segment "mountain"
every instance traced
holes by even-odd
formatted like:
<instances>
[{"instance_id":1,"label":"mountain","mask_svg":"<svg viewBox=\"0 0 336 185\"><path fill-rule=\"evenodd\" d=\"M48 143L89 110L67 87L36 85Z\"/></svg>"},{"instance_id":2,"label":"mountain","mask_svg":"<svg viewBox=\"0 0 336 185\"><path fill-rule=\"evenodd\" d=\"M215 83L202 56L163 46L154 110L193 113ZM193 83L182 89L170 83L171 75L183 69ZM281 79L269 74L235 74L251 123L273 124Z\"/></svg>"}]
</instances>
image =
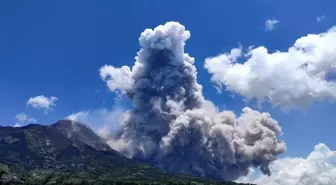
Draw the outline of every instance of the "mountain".
<instances>
[{"instance_id":1,"label":"mountain","mask_svg":"<svg viewBox=\"0 0 336 185\"><path fill-rule=\"evenodd\" d=\"M127 158L111 148L93 131L84 124L68 120L61 120L54 124L47 126L33 124L23 127L0 127L0 175L1 179L0 184L55 184L59 185L64 184L144 184L148 183L167 184L188 184L192 183L205 184L221 184L225 185L237 183L211 181L185 175L171 174L159 169Z\"/></svg>"}]
</instances>

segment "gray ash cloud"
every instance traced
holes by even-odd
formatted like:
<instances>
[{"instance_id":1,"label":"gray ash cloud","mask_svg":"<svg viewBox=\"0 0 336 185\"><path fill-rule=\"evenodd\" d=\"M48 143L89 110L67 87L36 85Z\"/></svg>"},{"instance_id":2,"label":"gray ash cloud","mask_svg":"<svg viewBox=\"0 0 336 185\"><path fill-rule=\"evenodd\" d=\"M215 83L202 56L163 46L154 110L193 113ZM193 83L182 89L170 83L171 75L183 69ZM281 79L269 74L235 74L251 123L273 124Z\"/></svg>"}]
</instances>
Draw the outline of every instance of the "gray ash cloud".
<instances>
[{"instance_id":1,"label":"gray ash cloud","mask_svg":"<svg viewBox=\"0 0 336 185\"><path fill-rule=\"evenodd\" d=\"M135 63L132 67L124 66L120 68L106 65L100 69L101 78L106 82L111 91L126 95L134 103L134 109L127 111L121 121L119 131L110 138L108 142L113 148L132 158L147 162L170 171L221 179L232 180L247 174L250 167L259 167L263 173L270 174L268 164L275 160L279 154L285 152L286 144L277 138L281 133L281 129L277 121L273 119L268 113L262 113L247 107L243 109L241 115L237 116L231 111L217 111L213 103L205 99L202 93L202 87L197 81L197 71L194 63L194 59L184 52L184 44L190 37L190 32L186 30L184 26L176 22L168 22L153 29L147 29L141 34L139 41L141 48L135 59Z\"/></svg>"}]
</instances>

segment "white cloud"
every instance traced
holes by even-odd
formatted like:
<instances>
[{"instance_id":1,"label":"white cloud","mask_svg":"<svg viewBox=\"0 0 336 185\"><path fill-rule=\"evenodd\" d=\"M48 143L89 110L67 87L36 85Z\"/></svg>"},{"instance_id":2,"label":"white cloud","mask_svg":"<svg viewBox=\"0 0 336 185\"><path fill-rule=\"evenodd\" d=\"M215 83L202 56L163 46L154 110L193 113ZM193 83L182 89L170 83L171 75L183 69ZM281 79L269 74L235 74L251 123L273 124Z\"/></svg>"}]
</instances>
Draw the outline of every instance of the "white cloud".
<instances>
[{"instance_id":1,"label":"white cloud","mask_svg":"<svg viewBox=\"0 0 336 185\"><path fill-rule=\"evenodd\" d=\"M39 95L41 96L32 97L27 101L27 105L39 110L44 110L45 113L47 113L49 109L54 107L56 106L55 102L59 99L57 97L51 96L50 98L43 96L45 95Z\"/></svg>"},{"instance_id":2,"label":"white cloud","mask_svg":"<svg viewBox=\"0 0 336 185\"><path fill-rule=\"evenodd\" d=\"M23 124L31 123L35 123L38 121L35 118L31 117L30 118L27 114L23 113L19 113L21 114L18 114L15 116L16 122L14 126L15 127L19 127Z\"/></svg>"},{"instance_id":3,"label":"white cloud","mask_svg":"<svg viewBox=\"0 0 336 185\"><path fill-rule=\"evenodd\" d=\"M21 125L17 123L14 123L16 124L12 127L21 127Z\"/></svg>"},{"instance_id":4,"label":"white cloud","mask_svg":"<svg viewBox=\"0 0 336 185\"><path fill-rule=\"evenodd\" d=\"M125 90L130 89L133 84L132 73L129 67L128 66L124 66L120 68L116 68L112 66L104 65L106 66L101 67L99 71L100 71L100 75L103 81L104 80L106 82L109 89L114 92L118 91L123 94Z\"/></svg>"},{"instance_id":5,"label":"white cloud","mask_svg":"<svg viewBox=\"0 0 336 185\"><path fill-rule=\"evenodd\" d=\"M247 54L244 54L241 48L232 49L230 53L225 53L211 58L207 58L205 62L205 67L212 76L212 81L220 87L226 86L227 90L235 92L240 94L248 99L255 99L260 102L268 101L274 105L284 108L295 108L297 107L304 108L316 101L324 101L325 99L336 100L336 83L332 80L335 80L336 68L336 27L329 29L326 33L316 34L309 34L296 40L293 46L284 52L278 51L270 53L266 47L250 48ZM244 64L239 60L245 60Z\"/></svg>"},{"instance_id":6,"label":"white cloud","mask_svg":"<svg viewBox=\"0 0 336 185\"><path fill-rule=\"evenodd\" d=\"M28 118L28 116L24 113L19 113L21 114L17 114L15 117L17 121L17 122L21 122L21 123L26 121Z\"/></svg>"},{"instance_id":7,"label":"white cloud","mask_svg":"<svg viewBox=\"0 0 336 185\"><path fill-rule=\"evenodd\" d=\"M103 108L91 111L83 111L75 113L72 114L65 118L67 119L83 123L87 125L95 131L102 137L105 138L110 134L116 131L119 127L119 121L122 117L125 111L121 108L120 107L110 110Z\"/></svg>"},{"instance_id":8,"label":"white cloud","mask_svg":"<svg viewBox=\"0 0 336 185\"><path fill-rule=\"evenodd\" d=\"M258 174L255 179L255 171L252 170L247 177L240 178L238 182L253 183L260 185L325 185L334 185L336 181L336 151L332 151L324 144L318 144L310 154L307 158L286 158L278 160L274 162L270 165L270 169L272 173L272 176L267 176Z\"/></svg>"},{"instance_id":9,"label":"white cloud","mask_svg":"<svg viewBox=\"0 0 336 185\"><path fill-rule=\"evenodd\" d=\"M32 123L36 123L38 121L34 118L28 118L27 122Z\"/></svg>"},{"instance_id":10,"label":"white cloud","mask_svg":"<svg viewBox=\"0 0 336 185\"><path fill-rule=\"evenodd\" d=\"M268 31L273 31L276 27L276 25L280 23L280 21L275 19L268 19L270 20L266 20L265 23L265 30Z\"/></svg>"},{"instance_id":11,"label":"white cloud","mask_svg":"<svg viewBox=\"0 0 336 185\"><path fill-rule=\"evenodd\" d=\"M325 20L325 16L323 15L319 16L315 19L319 22Z\"/></svg>"}]
</instances>

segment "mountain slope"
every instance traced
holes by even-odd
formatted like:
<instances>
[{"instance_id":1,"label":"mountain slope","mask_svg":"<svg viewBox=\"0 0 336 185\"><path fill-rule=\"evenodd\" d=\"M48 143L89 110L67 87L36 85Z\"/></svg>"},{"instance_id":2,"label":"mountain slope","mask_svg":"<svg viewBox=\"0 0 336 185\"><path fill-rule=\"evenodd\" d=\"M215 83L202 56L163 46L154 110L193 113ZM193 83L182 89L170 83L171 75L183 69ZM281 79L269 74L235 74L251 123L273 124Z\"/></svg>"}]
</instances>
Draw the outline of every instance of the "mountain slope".
<instances>
[{"instance_id":1,"label":"mountain slope","mask_svg":"<svg viewBox=\"0 0 336 185\"><path fill-rule=\"evenodd\" d=\"M0 127L0 172L2 183L8 182L15 185L14 181L19 184L31 182L33 184L46 184L52 179L65 180L55 183L60 184L67 180L72 179L71 183L66 184L83 184L82 180L85 179L92 184L97 184L97 182L109 182L108 185L112 182L158 182L162 183L175 182L178 184L184 182L202 182L208 184L212 183L203 179L179 175L167 174L163 170L146 165L127 158L112 149L98 136L89 128L83 124L67 120L62 120L50 126L34 125L29 125L21 128L5 127ZM219 184L227 184L223 182Z\"/></svg>"}]
</instances>

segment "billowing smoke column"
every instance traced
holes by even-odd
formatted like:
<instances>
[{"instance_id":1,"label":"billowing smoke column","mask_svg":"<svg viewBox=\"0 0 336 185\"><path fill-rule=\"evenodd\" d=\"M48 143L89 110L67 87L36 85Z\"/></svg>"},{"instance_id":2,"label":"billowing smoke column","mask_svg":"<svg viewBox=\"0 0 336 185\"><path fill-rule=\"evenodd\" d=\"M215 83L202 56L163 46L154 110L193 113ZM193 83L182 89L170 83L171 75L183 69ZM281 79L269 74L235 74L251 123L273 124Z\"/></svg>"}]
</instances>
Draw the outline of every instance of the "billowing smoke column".
<instances>
[{"instance_id":1,"label":"billowing smoke column","mask_svg":"<svg viewBox=\"0 0 336 185\"><path fill-rule=\"evenodd\" d=\"M233 180L248 173L248 167L259 167L266 174L270 173L268 166L270 162L275 160L277 155L283 153L286 147L284 143L277 138L281 133L281 129L276 120L272 119L268 113L262 113L245 107L239 118L231 111L217 112L215 106L204 98L202 94L202 86L197 83L197 73L194 63L194 59L184 52L185 41L190 38L190 32L185 30L184 26L176 22L169 22L164 25L160 25L153 30L147 29L142 33L139 39L141 48L137 55L135 63L131 70L127 65L120 68L105 66L100 69L101 77L107 84L111 91L124 93L133 103L135 108L127 112L121 123L121 127L117 135L110 139L109 144L117 150L132 158L144 161L171 171L222 179Z\"/></svg>"}]
</instances>

